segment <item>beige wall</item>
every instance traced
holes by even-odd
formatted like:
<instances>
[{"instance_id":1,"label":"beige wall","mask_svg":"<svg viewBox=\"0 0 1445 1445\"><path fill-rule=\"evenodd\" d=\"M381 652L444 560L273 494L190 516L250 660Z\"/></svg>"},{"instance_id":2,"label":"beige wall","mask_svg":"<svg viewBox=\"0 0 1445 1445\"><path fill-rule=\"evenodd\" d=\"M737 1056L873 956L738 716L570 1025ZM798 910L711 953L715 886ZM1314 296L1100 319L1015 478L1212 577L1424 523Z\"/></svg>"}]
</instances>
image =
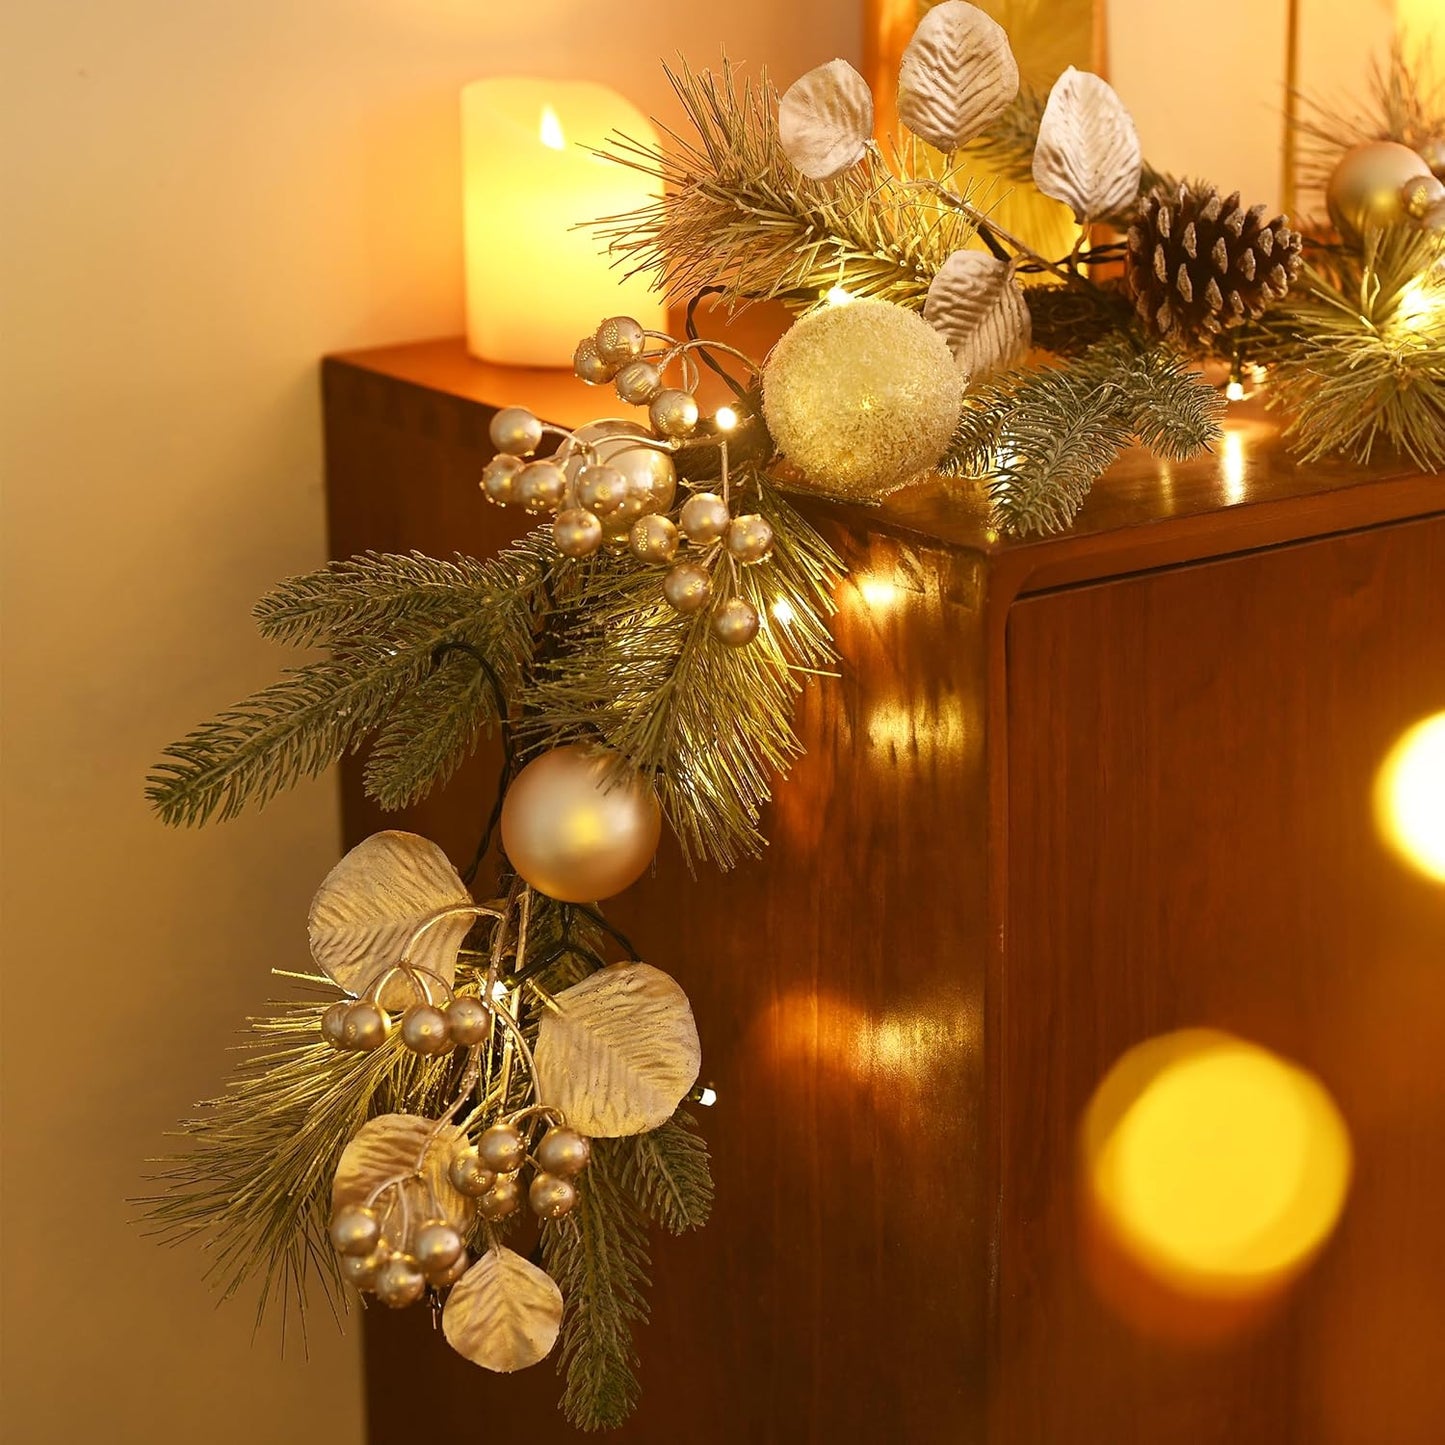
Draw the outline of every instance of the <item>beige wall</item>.
<instances>
[{"instance_id":1,"label":"beige wall","mask_svg":"<svg viewBox=\"0 0 1445 1445\"><path fill-rule=\"evenodd\" d=\"M1135 118L1146 155L1153 165L1180 175L1201 176L1244 193L1247 203L1281 204L1288 0L1211 0L1207 5L1189 0L1108 0L1110 76ZM1396 0L1298 0L1300 91L1313 98L1346 103L1365 92L1370 63L1387 55L1396 24ZM1397 0L1405 21L1419 32L1429 25L1445 35L1445 0Z\"/></svg>"},{"instance_id":2,"label":"beige wall","mask_svg":"<svg viewBox=\"0 0 1445 1445\"><path fill-rule=\"evenodd\" d=\"M651 109L665 99L655 58L681 49L703 62L720 53L773 61L784 79L833 54L857 55L858 0L746 0L720 9L683 0L526 0L10 0L3 18L3 245L4 643L3 1305L0 1431L8 1445L54 1442L356 1442L361 1429L356 1341L315 1320L309 1363L297 1347L283 1362L269 1330L253 1343L247 1306L213 1307L195 1249L164 1253L139 1237L125 1207L171 1120L223 1080L231 1033L268 995L267 967L303 963L305 904L338 845L332 785L310 785L256 817L196 834L165 831L142 806L142 776L163 743L271 675L280 659L253 636L246 611L270 581L323 559L316 360L326 350L460 330L456 90L467 78L510 71L603 77Z\"/></svg>"}]
</instances>

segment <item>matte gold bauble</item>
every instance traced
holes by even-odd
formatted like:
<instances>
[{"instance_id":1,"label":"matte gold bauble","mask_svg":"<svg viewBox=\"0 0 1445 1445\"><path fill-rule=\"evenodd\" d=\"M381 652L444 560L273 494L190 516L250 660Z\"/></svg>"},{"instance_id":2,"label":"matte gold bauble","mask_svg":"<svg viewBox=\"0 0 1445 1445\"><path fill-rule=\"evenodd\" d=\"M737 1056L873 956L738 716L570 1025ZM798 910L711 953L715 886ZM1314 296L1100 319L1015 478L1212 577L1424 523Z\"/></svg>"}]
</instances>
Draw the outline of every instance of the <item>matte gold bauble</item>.
<instances>
[{"instance_id":1,"label":"matte gold bauble","mask_svg":"<svg viewBox=\"0 0 1445 1445\"><path fill-rule=\"evenodd\" d=\"M574 353L574 375L591 385L601 385L611 380L614 373L613 365L602 358L596 347L595 337L586 337L578 345Z\"/></svg>"},{"instance_id":2,"label":"matte gold bauble","mask_svg":"<svg viewBox=\"0 0 1445 1445\"><path fill-rule=\"evenodd\" d=\"M373 1002L359 1000L348 1008L343 1031L343 1042L347 1048L368 1051L378 1048L385 1042L390 1032L391 1024L389 1015Z\"/></svg>"},{"instance_id":3,"label":"matte gold bauble","mask_svg":"<svg viewBox=\"0 0 1445 1445\"><path fill-rule=\"evenodd\" d=\"M376 1278L375 1291L382 1303L391 1308L404 1308L414 1303L420 1298L426 1287L425 1277L412 1261L398 1254L387 1261Z\"/></svg>"},{"instance_id":4,"label":"matte gold bauble","mask_svg":"<svg viewBox=\"0 0 1445 1445\"><path fill-rule=\"evenodd\" d=\"M593 339L596 351L603 360L614 365L619 365L640 355L645 348L646 338L644 329L636 319L626 316L607 318L599 325Z\"/></svg>"},{"instance_id":5,"label":"matte gold bauble","mask_svg":"<svg viewBox=\"0 0 1445 1445\"><path fill-rule=\"evenodd\" d=\"M530 456L540 443L543 429L541 421L528 409L520 407L507 407L498 411L491 421L489 433L492 442L499 452L509 453L519 457Z\"/></svg>"},{"instance_id":6,"label":"matte gold bauble","mask_svg":"<svg viewBox=\"0 0 1445 1445\"><path fill-rule=\"evenodd\" d=\"M539 1141L536 1152L537 1161L542 1169L552 1174L565 1177L576 1175L586 1167L590 1159L591 1147L590 1139L575 1130L562 1125L548 1130Z\"/></svg>"},{"instance_id":7,"label":"matte gold bauble","mask_svg":"<svg viewBox=\"0 0 1445 1445\"><path fill-rule=\"evenodd\" d=\"M607 517L626 499L628 486L627 478L614 467L599 463L582 466L575 474L576 497L580 506L600 517Z\"/></svg>"},{"instance_id":8,"label":"matte gold bauble","mask_svg":"<svg viewBox=\"0 0 1445 1445\"><path fill-rule=\"evenodd\" d=\"M649 361L635 360L624 365L615 378L617 394L622 401L636 405L646 405L654 399L662 387L662 379L657 367Z\"/></svg>"},{"instance_id":9,"label":"matte gold bauble","mask_svg":"<svg viewBox=\"0 0 1445 1445\"><path fill-rule=\"evenodd\" d=\"M1445 183L1432 174L1425 174L1406 182L1401 191L1401 198L1405 211L1413 220L1422 221L1445 201Z\"/></svg>"},{"instance_id":10,"label":"matte gold bauble","mask_svg":"<svg viewBox=\"0 0 1445 1445\"><path fill-rule=\"evenodd\" d=\"M429 1275L438 1270L443 1270L452 1264L463 1251L463 1241L457 1230L443 1221L429 1221L418 1230L412 1251L420 1268Z\"/></svg>"},{"instance_id":11,"label":"matte gold bauble","mask_svg":"<svg viewBox=\"0 0 1445 1445\"><path fill-rule=\"evenodd\" d=\"M342 1048L346 1046L345 1033L347 1016L350 1008L350 1001L342 1000L331 1005L323 1015L321 1023L321 1033L323 1038L335 1047Z\"/></svg>"},{"instance_id":12,"label":"matte gold bauble","mask_svg":"<svg viewBox=\"0 0 1445 1445\"><path fill-rule=\"evenodd\" d=\"M543 1219L557 1219L568 1213L575 1205L577 1197L575 1186L568 1180L546 1172L539 1172L534 1176L528 1191L529 1202L533 1212Z\"/></svg>"},{"instance_id":13,"label":"matte gold bauble","mask_svg":"<svg viewBox=\"0 0 1445 1445\"><path fill-rule=\"evenodd\" d=\"M526 464L520 457L504 453L492 459L484 470L481 486L490 500L497 505L504 506L515 500L516 477Z\"/></svg>"},{"instance_id":14,"label":"matte gold bauble","mask_svg":"<svg viewBox=\"0 0 1445 1445\"><path fill-rule=\"evenodd\" d=\"M366 1256L374 1251L381 1237L380 1223L375 1212L361 1205L345 1205L337 1210L330 1223L329 1234L333 1247L342 1255Z\"/></svg>"},{"instance_id":15,"label":"matte gold bauble","mask_svg":"<svg viewBox=\"0 0 1445 1445\"><path fill-rule=\"evenodd\" d=\"M538 461L525 466L517 475L514 486L515 497L529 513L538 514L557 509L565 494L566 481L562 468L552 461Z\"/></svg>"},{"instance_id":16,"label":"matte gold bauble","mask_svg":"<svg viewBox=\"0 0 1445 1445\"><path fill-rule=\"evenodd\" d=\"M584 508L568 508L558 513L553 525L554 544L563 555L575 559L579 559L595 553L601 545L603 534L603 527L597 515Z\"/></svg>"},{"instance_id":17,"label":"matte gold bauble","mask_svg":"<svg viewBox=\"0 0 1445 1445\"><path fill-rule=\"evenodd\" d=\"M1388 141L1372 141L1359 144L1346 151L1330 177L1326 197L1329 214L1343 240L1357 244L1367 226L1382 227L1400 223L1407 217L1401 190L1407 183L1429 172L1429 166L1419 154L1404 145Z\"/></svg>"},{"instance_id":18,"label":"matte gold bauble","mask_svg":"<svg viewBox=\"0 0 1445 1445\"><path fill-rule=\"evenodd\" d=\"M515 1176L503 1176L497 1178L493 1186L478 1199L478 1209L485 1219L494 1221L508 1216L520 1207L522 1196L521 1185Z\"/></svg>"},{"instance_id":19,"label":"matte gold bauble","mask_svg":"<svg viewBox=\"0 0 1445 1445\"><path fill-rule=\"evenodd\" d=\"M733 519L727 528L726 545L729 553L741 563L756 563L766 560L772 551L774 535L771 525L760 515L748 514Z\"/></svg>"},{"instance_id":20,"label":"matte gold bauble","mask_svg":"<svg viewBox=\"0 0 1445 1445\"><path fill-rule=\"evenodd\" d=\"M630 547L633 554L640 561L663 564L670 562L676 553L678 545L678 533L675 524L667 517L655 515L645 515L634 522L630 532Z\"/></svg>"},{"instance_id":21,"label":"matte gold bauble","mask_svg":"<svg viewBox=\"0 0 1445 1445\"><path fill-rule=\"evenodd\" d=\"M760 624L759 616L751 604L740 598L733 598L723 604L712 617L712 631L728 647L742 647L751 642L757 635Z\"/></svg>"},{"instance_id":22,"label":"matte gold bauble","mask_svg":"<svg viewBox=\"0 0 1445 1445\"><path fill-rule=\"evenodd\" d=\"M671 455L643 428L627 421L603 420L582 425L574 433L575 441L569 441L558 454L558 460L564 463L568 479L576 483L584 466L604 464L615 468L640 486L649 500L646 511L665 512L671 508L676 488L676 471ZM583 506L589 505L578 495Z\"/></svg>"},{"instance_id":23,"label":"matte gold bauble","mask_svg":"<svg viewBox=\"0 0 1445 1445\"><path fill-rule=\"evenodd\" d=\"M447 1017L443 1011L430 1004L418 1003L407 1008L402 1018L401 1033L403 1044L414 1052L425 1055L433 1055L448 1051L452 1046Z\"/></svg>"},{"instance_id":24,"label":"matte gold bauble","mask_svg":"<svg viewBox=\"0 0 1445 1445\"><path fill-rule=\"evenodd\" d=\"M763 370L763 407L768 430L782 455L802 472L806 485L821 493L852 499L876 499L910 482L940 461L953 435L962 406L964 380L943 337L915 311L883 301L860 300L815 311L799 319L775 346Z\"/></svg>"},{"instance_id":25,"label":"matte gold bauble","mask_svg":"<svg viewBox=\"0 0 1445 1445\"><path fill-rule=\"evenodd\" d=\"M707 571L692 563L682 562L671 568L664 578L663 590L666 601L678 612L689 614L696 612L706 605L711 595L711 582Z\"/></svg>"},{"instance_id":26,"label":"matte gold bauble","mask_svg":"<svg viewBox=\"0 0 1445 1445\"><path fill-rule=\"evenodd\" d=\"M682 438L691 434L696 428L700 416L696 399L689 391L673 388L662 389L653 399L649 407L649 420L652 427L660 436L670 438Z\"/></svg>"},{"instance_id":27,"label":"matte gold bauble","mask_svg":"<svg viewBox=\"0 0 1445 1445\"><path fill-rule=\"evenodd\" d=\"M520 1133L514 1125L506 1123L498 1123L485 1130L477 1144L477 1152L483 1164L497 1173L506 1174L520 1168L526 1157L525 1145Z\"/></svg>"},{"instance_id":28,"label":"matte gold bauble","mask_svg":"<svg viewBox=\"0 0 1445 1445\"><path fill-rule=\"evenodd\" d=\"M341 1273L346 1280L359 1290L370 1290L374 1288L377 1276L389 1257L385 1252L378 1251L367 1255L343 1255L339 1261Z\"/></svg>"},{"instance_id":29,"label":"matte gold bauble","mask_svg":"<svg viewBox=\"0 0 1445 1445\"><path fill-rule=\"evenodd\" d=\"M720 538L728 528L730 517L728 506L721 496L708 492L698 492L689 498L682 507L679 518L682 531L690 542L700 545L706 545Z\"/></svg>"},{"instance_id":30,"label":"matte gold bauble","mask_svg":"<svg viewBox=\"0 0 1445 1445\"><path fill-rule=\"evenodd\" d=\"M1437 178L1445 181L1445 135L1429 138L1417 148L1417 152Z\"/></svg>"},{"instance_id":31,"label":"matte gold bauble","mask_svg":"<svg viewBox=\"0 0 1445 1445\"><path fill-rule=\"evenodd\" d=\"M455 1283L467 1270L472 1262L468 1254L464 1248L450 1264L426 1271L428 1284L435 1289L443 1289Z\"/></svg>"},{"instance_id":32,"label":"matte gold bauble","mask_svg":"<svg viewBox=\"0 0 1445 1445\"><path fill-rule=\"evenodd\" d=\"M448 1169L448 1176L454 1188L467 1197L476 1198L490 1190L495 1182L495 1171L487 1167L474 1147L467 1146L460 1149L452 1156Z\"/></svg>"},{"instance_id":33,"label":"matte gold bauble","mask_svg":"<svg viewBox=\"0 0 1445 1445\"><path fill-rule=\"evenodd\" d=\"M661 836L661 810L651 787L640 777L618 773L616 754L572 745L552 749L525 766L507 790L500 823L503 848L515 871L536 890L559 901L581 903L613 897L638 879L652 861Z\"/></svg>"}]
</instances>

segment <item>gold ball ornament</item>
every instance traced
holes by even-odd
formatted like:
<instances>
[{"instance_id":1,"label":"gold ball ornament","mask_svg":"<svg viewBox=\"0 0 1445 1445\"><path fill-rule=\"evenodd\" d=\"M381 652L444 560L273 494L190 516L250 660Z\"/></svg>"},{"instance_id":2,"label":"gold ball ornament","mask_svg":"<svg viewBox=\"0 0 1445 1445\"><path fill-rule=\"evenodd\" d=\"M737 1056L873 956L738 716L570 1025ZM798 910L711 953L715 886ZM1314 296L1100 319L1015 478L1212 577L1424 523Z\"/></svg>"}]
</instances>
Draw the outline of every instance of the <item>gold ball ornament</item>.
<instances>
[{"instance_id":1,"label":"gold ball ornament","mask_svg":"<svg viewBox=\"0 0 1445 1445\"><path fill-rule=\"evenodd\" d=\"M713 616L711 624L714 634L728 647L745 647L755 638L759 630L760 620L757 612L750 603L740 598L733 598L724 603Z\"/></svg>"},{"instance_id":2,"label":"gold ball ornament","mask_svg":"<svg viewBox=\"0 0 1445 1445\"><path fill-rule=\"evenodd\" d=\"M644 329L636 319L624 315L607 319L600 323L593 338L596 351L603 360L614 365L620 365L641 355L645 348L646 338Z\"/></svg>"},{"instance_id":3,"label":"gold ball ornament","mask_svg":"<svg viewBox=\"0 0 1445 1445\"><path fill-rule=\"evenodd\" d=\"M490 1036L492 1029L492 1016L480 999L470 996L457 996L450 1001L445 1010L449 1035L454 1044L465 1047L472 1047L485 1043Z\"/></svg>"},{"instance_id":4,"label":"gold ball ornament","mask_svg":"<svg viewBox=\"0 0 1445 1445\"><path fill-rule=\"evenodd\" d=\"M478 1199L478 1209L485 1219L493 1221L507 1217L520 1207L522 1196L521 1185L514 1175L498 1177L493 1186Z\"/></svg>"},{"instance_id":5,"label":"gold ball ornament","mask_svg":"<svg viewBox=\"0 0 1445 1445\"><path fill-rule=\"evenodd\" d=\"M576 1204L577 1194L575 1186L568 1180L546 1172L538 1172L532 1180L528 1192L529 1203L534 1213L543 1219L557 1219L569 1213Z\"/></svg>"},{"instance_id":6,"label":"gold ball ornament","mask_svg":"<svg viewBox=\"0 0 1445 1445\"><path fill-rule=\"evenodd\" d=\"M499 1174L508 1174L520 1168L526 1157L526 1148L520 1133L512 1124L498 1123L485 1130L478 1141L477 1154L484 1165Z\"/></svg>"},{"instance_id":7,"label":"gold ball ornament","mask_svg":"<svg viewBox=\"0 0 1445 1445\"><path fill-rule=\"evenodd\" d=\"M449 1265L437 1267L426 1272L427 1282L433 1289L444 1289L455 1283L469 1268L471 1260L464 1248Z\"/></svg>"},{"instance_id":8,"label":"gold ball ornament","mask_svg":"<svg viewBox=\"0 0 1445 1445\"><path fill-rule=\"evenodd\" d=\"M540 443L543 434L542 423L530 410L520 407L506 407L498 411L490 423L489 434L492 442L499 452L509 453L519 457L529 457Z\"/></svg>"},{"instance_id":9,"label":"gold ball ornament","mask_svg":"<svg viewBox=\"0 0 1445 1445\"><path fill-rule=\"evenodd\" d=\"M611 380L614 374L614 367L602 357L597 350L595 337L589 336L578 343L574 353L574 373L578 378L591 385L601 385Z\"/></svg>"},{"instance_id":10,"label":"gold ball ornament","mask_svg":"<svg viewBox=\"0 0 1445 1445\"><path fill-rule=\"evenodd\" d=\"M695 398L689 391L673 388L665 388L656 394L649 405L649 422L655 432L660 436L674 439L687 437L695 430L699 417L699 408Z\"/></svg>"},{"instance_id":11,"label":"gold ball ornament","mask_svg":"<svg viewBox=\"0 0 1445 1445\"><path fill-rule=\"evenodd\" d=\"M711 595L711 580L706 570L692 563L683 562L673 566L665 576L663 582L664 599L677 611L686 614L694 613L707 605Z\"/></svg>"},{"instance_id":12,"label":"gold ball ornament","mask_svg":"<svg viewBox=\"0 0 1445 1445\"><path fill-rule=\"evenodd\" d=\"M459 1193L472 1198L479 1197L491 1189L496 1180L495 1171L489 1168L474 1147L467 1146L457 1151L451 1158L448 1168L449 1180Z\"/></svg>"},{"instance_id":13,"label":"gold ball ornament","mask_svg":"<svg viewBox=\"0 0 1445 1445\"><path fill-rule=\"evenodd\" d=\"M1372 141L1359 144L1346 151L1329 178L1326 197L1329 215L1341 237L1348 243L1358 243L1366 227L1381 227L1397 224L1407 217L1402 192L1407 183L1429 173L1429 166L1419 154L1398 142Z\"/></svg>"},{"instance_id":14,"label":"gold ball ornament","mask_svg":"<svg viewBox=\"0 0 1445 1445\"><path fill-rule=\"evenodd\" d=\"M329 1007L323 1015L320 1028L323 1039L337 1048L346 1048L345 1032L347 1016L351 1005L348 1000L340 1000Z\"/></svg>"},{"instance_id":15,"label":"gold ball ornament","mask_svg":"<svg viewBox=\"0 0 1445 1445\"><path fill-rule=\"evenodd\" d=\"M633 555L640 561L652 563L670 563L678 549L678 530L669 518L656 515L645 515L635 521L630 531L630 547Z\"/></svg>"},{"instance_id":16,"label":"gold ball ornament","mask_svg":"<svg viewBox=\"0 0 1445 1445\"><path fill-rule=\"evenodd\" d=\"M559 901L581 903L609 898L629 886L646 870L657 849L661 831L661 811L654 792L642 777L618 773L616 754L569 744L550 750L526 765L506 791L500 825L502 844L508 859L524 881L540 892Z\"/></svg>"},{"instance_id":17,"label":"gold ball ornament","mask_svg":"<svg viewBox=\"0 0 1445 1445\"><path fill-rule=\"evenodd\" d=\"M586 1136L566 1126L557 1126L548 1130L537 1145L536 1158L541 1168L550 1174L567 1177L580 1173L590 1161L591 1143Z\"/></svg>"},{"instance_id":18,"label":"gold ball ornament","mask_svg":"<svg viewBox=\"0 0 1445 1445\"><path fill-rule=\"evenodd\" d=\"M492 459L484 469L481 485L488 499L497 505L504 506L515 500L516 476L527 465L522 458L508 453L504 453Z\"/></svg>"},{"instance_id":19,"label":"gold ball ornament","mask_svg":"<svg viewBox=\"0 0 1445 1445\"><path fill-rule=\"evenodd\" d=\"M761 515L749 514L733 519L727 529L725 544L730 554L740 562L749 564L764 561L771 555L774 537L772 526Z\"/></svg>"},{"instance_id":20,"label":"gold ball ornament","mask_svg":"<svg viewBox=\"0 0 1445 1445\"><path fill-rule=\"evenodd\" d=\"M1418 153L1435 176L1445 181L1445 135L1426 139L1417 149Z\"/></svg>"},{"instance_id":21,"label":"gold ball ornament","mask_svg":"<svg viewBox=\"0 0 1445 1445\"><path fill-rule=\"evenodd\" d=\"M390 1255L379 1250L367 1255L343 1255L339 1262L342 1276L356 1288L364 1291L373 1289L380 1271L386 1263Z\"/></svg>"},{"instance_id":22,"label":"gold ball ornament","mask_svg":"<svg viewBox=\"0 0 1445 1445\"><path fill-rule=\"evenodd\" d=\"M648 405L662 388L662 379L657 367L649 361L636 360L625 364L617 374L615 380L616 391L620 399L630 404Z\"/></svg>"},{"instance_id":23,"label":"gold ball ornament","mask_svg":"<svg viewBox=\"0 0 1445 1445\"><path fill-rule=\"evenodd\" d=\"M553 538L558 551L569 558L580 559L595 553L600 546L603 538L603 526L597 515L584 508L568 508L558 513L553 525Z\"/></svg>"},{"instance_id":24,"label":"gold ball ornament","mask_svg":"<svg viewBox=\"0 0 1445 1445\"><path fill-rule=\"evenodd\" d=\"M463 1252L464 1242L456 1229L443 1221L429 1221L418 1230L413 1247L413 1253L419 1267L428 1274L450 1267Z\"/></svg>"},{"instance_id":25,"label":"gold ball ornament","mask_svg":"<svg viewBox=\"0 0 1445 1445\"><path fill-rule=\"evenodd\" d=\"M626 499L628 492L627 476L614 467L600 463L581 467L575 478L576 495L580 506L601 518L610 515Z\"/></svg>"},{"instance_id":26,"label":"gold ball ornament","mask_svg":"<svg viewBox=\"0 0 1445 1445\"><path fill-rule=\"evenodd\" d=\"M636 484L650 500L645 510L663 512L671 509L676 487L676 469L671 457L645 429L627 421L604 420L581 425L559 453L558 460L564 463L568 479L577 482L584 467L605 464L621 472L628 481ZM579 494L579 502L586 507L587 501Z\"/></svg>"},{"instance_id":27,"label":"gold ball ornament","mask_svg":"<svg viewBox=\"0 0 1445 1445\"><path fill-rule=\"evenodd\" d=\"M537 514L556 510L566 493L566 480L562 468L552 461L539 461L528 464L516 476L514 491L515 497L529 513Z\"/></svg>"},{"instance_id":28,"label":"gold ball ornament","mask_svg":"<svg viewBox=\"0 0 1445 1445\"><path fill-rule=\"evenodd\" d=\"M1407 215L1416 221L1423 221L1445 201L1445 183L1432 174L1425 174L1408 181L1401 189L1401 201Z\"/></svg>"},{"instance_id":29,"label":"gold ball ornament","mask_svg":"<svg viewBox=\"0 0 1445 1445\"><path fill-rule=\"evenodd\" d=\"M421 1298L426 1286L425 1276L416 1266L413 1261L402 1255L396 1255L389 1259L376 1277L375 1291L381 1302L390 1308L397 1309L407 1307Z\"/></svg>"},{"instance_id":30,"label":"gold ball ornament","mask_svg":"<svg viewBox=\"0 0 1445 1445\"><path fill-rule=\"evenodd\" d=\"M731 519L728 506L721 496L708 492L699 492L690 497L681 508L679 519L682 531L690 542L700 545L709 544L724 535Z\"/></svg>"},{"instance_id":31,"label":"gold ball ornament","mask_svg":"<svg viewBox=\"0 0 1445 1445\"><path fill-rule=\"evenodd\" d=\"M345 1205L335 1212L329 1226L329 1237L334 1248L340 1255L363 1256L373 1254L382 1236L380 1222L374 1211L361 1205Z\"/></svg>"},{"instance_id":32,"label":"gold ball ornament","mask_svg":"<svg viewBox=\"0 0 1445 1445\"><path fill-rule=\"evenodd\" d=\"M343 1033L343 1041L347 1048L363 1051L371 1051L378 1048L385 1042L391 1031L391 1020L387 1013L374 1003L362 1000L350 1005L347 1012Z\"/></svg>"},{"instance_id":33,"label":"gold ball ornament","mask_svg":"<svg viewBox=\"0 0 1445 1445\"><path fill-rule=\"evenodd\" d=\"M819 492L849 499L877 499L903 486L938 463L949 443L960 415L964 383L945 340L917 313L886 302L861 300L821 309L801 318L777 343L763 371L763 412L777 449L803 473L806 485Z\"/></svg>"},{"instance_id":34,"label":"gold ball ornament","mask_svg":"<svg viewBox=\"0 0 1445 1445\"><path fill-rule=\"evenodd\" d=\"M401 1035L404 1045L413 1052L424 1055L434 1055L449 1051L452 1045L447 1016L442 1010L430 1004L418 1003L407 1008L402 1016Z\"/></svg>"}]
</instances>

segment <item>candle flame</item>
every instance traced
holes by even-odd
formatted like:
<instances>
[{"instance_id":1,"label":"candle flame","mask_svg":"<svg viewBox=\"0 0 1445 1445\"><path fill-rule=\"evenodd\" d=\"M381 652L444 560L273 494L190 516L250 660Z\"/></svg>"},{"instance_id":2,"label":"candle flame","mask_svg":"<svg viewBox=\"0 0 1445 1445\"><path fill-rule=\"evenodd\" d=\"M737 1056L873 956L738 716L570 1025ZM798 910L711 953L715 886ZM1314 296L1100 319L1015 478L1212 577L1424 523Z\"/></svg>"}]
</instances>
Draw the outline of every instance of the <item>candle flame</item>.
<instances>
[{"instance_id":1,"label":"candle flame","mask_svg":"<svg viewBox=\"0 0 1445 1445\"><path fill-rule=\"evenodd\" d=\"M561 123L554 109L549 105L544 105L541 115L539 130L540 141L546 147L559 151L565 149L565 138Z\"/></svg>"}]
</instances>

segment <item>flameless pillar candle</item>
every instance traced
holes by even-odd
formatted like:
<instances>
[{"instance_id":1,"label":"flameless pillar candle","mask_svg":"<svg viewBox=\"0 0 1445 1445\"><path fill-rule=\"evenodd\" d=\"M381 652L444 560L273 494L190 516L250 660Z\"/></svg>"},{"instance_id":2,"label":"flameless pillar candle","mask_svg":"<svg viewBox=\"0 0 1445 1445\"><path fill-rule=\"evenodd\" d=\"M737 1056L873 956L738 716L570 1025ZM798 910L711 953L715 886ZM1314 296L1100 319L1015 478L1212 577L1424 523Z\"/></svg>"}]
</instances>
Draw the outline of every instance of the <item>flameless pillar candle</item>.
<instances>
[{"instance_id":1,"label":"flameless pillar candle","mask_svg":"<svg viewBox=\"0 0 1445 1445\"><path fill-rule=\"evenodd\" d=\"M558 367L570 365L576 344L609 315L631 314L649 329L663 329L666 314L660 297L649 291L646 275L626 280L599 248L603 243L592 228L574 229L578 223L628 212L660 198L660 182L589 153L615 130L643 142L656 142L657 133L640 111L614 91L595 83L499 78L474 82L462 90L467 330L469 351L487 361L508 365Z\"/></svg>"}]
</instances>

